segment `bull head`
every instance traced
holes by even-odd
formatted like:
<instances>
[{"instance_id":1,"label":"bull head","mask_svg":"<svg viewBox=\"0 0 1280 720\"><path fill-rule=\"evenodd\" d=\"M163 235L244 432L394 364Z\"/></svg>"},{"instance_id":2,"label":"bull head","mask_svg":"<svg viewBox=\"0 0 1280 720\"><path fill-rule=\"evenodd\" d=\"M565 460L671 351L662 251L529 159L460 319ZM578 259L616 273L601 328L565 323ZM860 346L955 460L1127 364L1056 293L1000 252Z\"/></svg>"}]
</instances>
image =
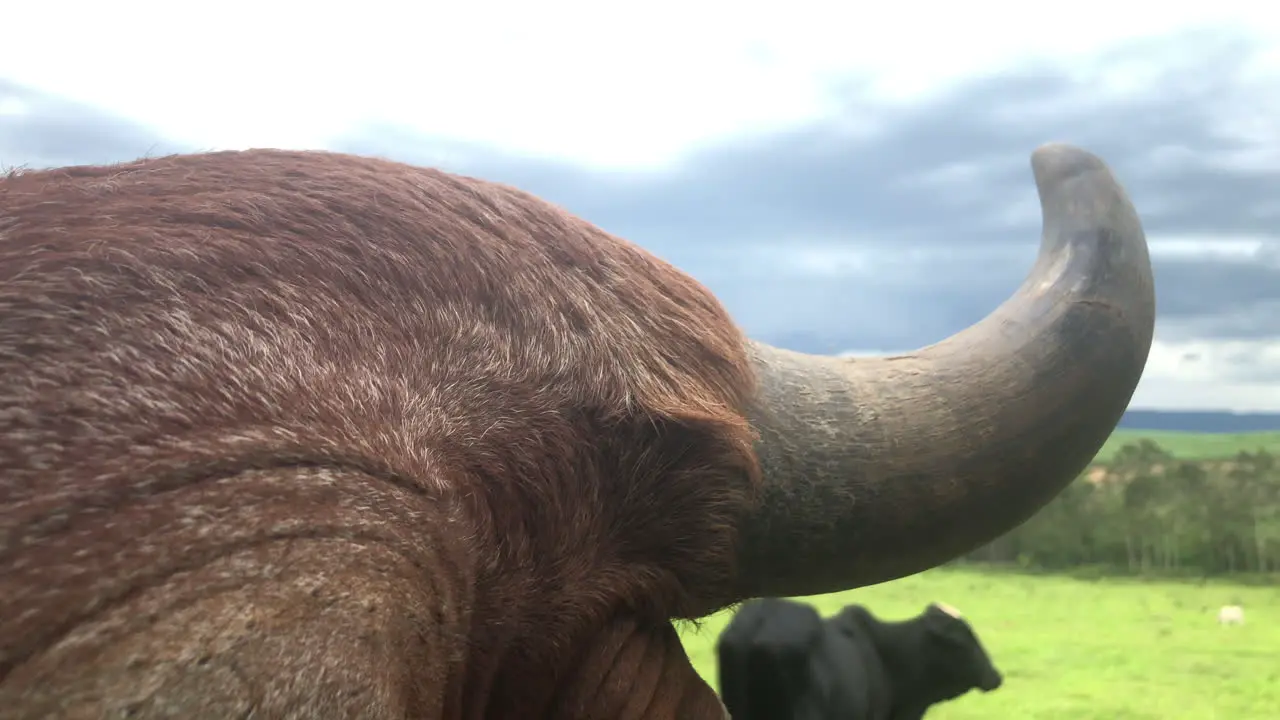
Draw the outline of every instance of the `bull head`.
<instances>
[{"instance_id":1,"label":"bull head","mask_svg":"<svg viewBox=\"0 0 1280 720\"><path fill-rule=\"evenodd\" d=\"M1041 256L1020 291L987 319L941 343L898 358L854 359L809 356L747 341L706 288L645 252L523 192L431 170L353 156L275 151L192 155L0 177L0 705L22 717L82 716L451 717L718 717L723 710L688 662L670 619L704 614L748 596L812 594L889 580L947 561L1024 521L1084 468L1119 420L1141 375L1153 334L1153 284L1142 227L1127 197L1100 159L1060 144L1033 155L1045 222Z\"/></svg>"}]
</instances>

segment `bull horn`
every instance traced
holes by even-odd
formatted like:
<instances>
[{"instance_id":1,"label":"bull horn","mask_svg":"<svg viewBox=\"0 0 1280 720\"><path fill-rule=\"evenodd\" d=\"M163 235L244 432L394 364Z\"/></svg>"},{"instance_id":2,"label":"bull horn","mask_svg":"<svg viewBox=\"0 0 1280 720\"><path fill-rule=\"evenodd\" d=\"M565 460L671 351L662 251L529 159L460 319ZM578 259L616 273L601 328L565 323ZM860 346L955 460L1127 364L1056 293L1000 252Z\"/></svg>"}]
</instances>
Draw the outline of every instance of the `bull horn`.
<instances>
[{"instance_id":1,"label":"bull horn","mask_svg":"<svg viewBox=\"0 0 1280 720\"><path fill-rule=\"evenodd\" d=\"M939 343L902 356L858 359L807 355L752 342L748 345L760 387L747 416L759 435L756 448L764 480L761 505L745 519L739 531L738 589L743 596L818 594L884 582L939 565L983 545L1031 517L1085 468L1119 422L1142 374L1152 341L1155 311L1153 280L1144 232L1131 201L1102 159L1070 145L1050 144L1038 148L1030 158L1042 208L1043 230L1039 258L1015 295L980 322Z\"/></svg>"}]
</instances>

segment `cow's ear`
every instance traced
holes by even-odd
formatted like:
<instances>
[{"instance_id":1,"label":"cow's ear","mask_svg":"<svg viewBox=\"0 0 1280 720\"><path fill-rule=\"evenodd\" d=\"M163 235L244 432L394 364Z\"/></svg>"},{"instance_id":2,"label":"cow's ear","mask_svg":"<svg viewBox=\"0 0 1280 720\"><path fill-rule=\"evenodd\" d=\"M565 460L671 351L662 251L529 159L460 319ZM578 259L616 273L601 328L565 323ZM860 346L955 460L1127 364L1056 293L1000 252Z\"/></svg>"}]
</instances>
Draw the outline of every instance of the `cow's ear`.
<instances>
[{"instance_id":1,"label":"cow's ear","mask_svg":"<svg viewBox=\"0 0 1280 720\"><path fill-rule=\"evenodd\" d=\"M876 623L867 609L860 605L852 604L845 607L831 619L831 625L846 635L856 635L867 632L872 632Z\"/></svg>"},{"instance_id":2,"label":"cow's ear","mask_svg":"<svg viewBox=\"0 0 1280 720\"><path fill-rule=\"evenodd\" d=\"M945 603L938 602L934 602L929 605L928 611L942 614L948 617L956 619L962 619L962 613L957 609Z\"/></svg>"},{"instance_id":3,"label":"cow's ear","mask_svg":"<svg viewBox=\"0 0 1280 720\"><path fill-rule=\"evenodd\" d=\"M954 614L943 607L936 604L931 604L924 613L925 624L930 630L945 636L954 636L956 632L955 628L962 626L966 624Z\"/></svg>"},{"instance_id":4,"label":"cow's ear","mask_svg":"<svg viewBox=\"0 0 1280 720\"><path fill-rule=\"evenodd\" d=\"M945 627L947 617L945 613L934 604L930 604L926 608L924 612L920 617L925 627L931 630L935 630Z\"/></svg>"}]
</instances>

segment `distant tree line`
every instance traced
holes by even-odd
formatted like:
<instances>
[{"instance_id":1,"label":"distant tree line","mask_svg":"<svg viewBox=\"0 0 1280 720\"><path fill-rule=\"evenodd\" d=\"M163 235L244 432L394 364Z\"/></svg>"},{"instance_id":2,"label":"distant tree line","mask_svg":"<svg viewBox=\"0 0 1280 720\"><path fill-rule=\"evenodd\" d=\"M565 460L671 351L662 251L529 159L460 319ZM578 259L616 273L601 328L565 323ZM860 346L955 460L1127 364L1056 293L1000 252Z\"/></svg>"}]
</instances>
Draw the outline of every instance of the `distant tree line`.
<instances>
[{"instance_id":1,"label":"distant tree line","mask_svg":"<svg viewBox=\"0 0 1280 720\"><path fill-rule=\"evenodd\" d=\"M1126 445L1107 463L1092 466L1031 520L966 557L964 561L1011 563L1047 570L1061 570L1089 566L1136 574L1154 573L1203 574L1280 571L1280 463L1267 451L1243 452L1230 459L1193 461L1179 460L1149 439Z\"/></svg>"}]
</instances>

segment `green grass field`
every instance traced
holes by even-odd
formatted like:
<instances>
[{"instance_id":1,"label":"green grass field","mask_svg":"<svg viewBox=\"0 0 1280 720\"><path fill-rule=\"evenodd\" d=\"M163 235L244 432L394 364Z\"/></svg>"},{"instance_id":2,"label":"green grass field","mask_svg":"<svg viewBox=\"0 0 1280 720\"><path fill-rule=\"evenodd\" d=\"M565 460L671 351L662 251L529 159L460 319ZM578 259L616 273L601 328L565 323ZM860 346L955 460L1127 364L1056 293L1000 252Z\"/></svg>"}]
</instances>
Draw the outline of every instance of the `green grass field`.
<instances>
[{"instance_id":1,"label":"green grass field","mask_svg":"<svg viewBox=\"0 0 1280 720\"><path fill-rule=\"evenodd\" d=\"M1225 458L1233 456L1242 451L1254 452L1261 448L1273 453L1280 452L1280 432L1264 432L1229 434L1206 434L1168 431L1118 430L1110 437L1097 457L1099 461L1107 460L1124 445L1145 438L1152 440L1179 459L1192 460Z\"/></svg>"},{"instance_id":2,"label":"green grass field","mask_svg":"<svg viewBox=\"0 0 1280 720\"><path fill-rule=\"evenodd\" d=\"M1217 583L1109 579L1096 581L959 568L938 569L890 583L844 593L806 598L827 616L851 601L865 604L881 619L896 620L918 615L929 601L941 600L963 610L1006 680L1003 688L986 695L974 691L950 703L935 706L928 718L942 720L1169 720L1173 719L1272 720L1280 716L1280 586L1256 587ZM685 646L702 676L716 686L714 641L730 617L727 612L705 619L700 630L682 627ZM1246 626L1221 628L1215 620L1218 607L1232 602L1245 605Z\"/></svg>"}]
</instances>

